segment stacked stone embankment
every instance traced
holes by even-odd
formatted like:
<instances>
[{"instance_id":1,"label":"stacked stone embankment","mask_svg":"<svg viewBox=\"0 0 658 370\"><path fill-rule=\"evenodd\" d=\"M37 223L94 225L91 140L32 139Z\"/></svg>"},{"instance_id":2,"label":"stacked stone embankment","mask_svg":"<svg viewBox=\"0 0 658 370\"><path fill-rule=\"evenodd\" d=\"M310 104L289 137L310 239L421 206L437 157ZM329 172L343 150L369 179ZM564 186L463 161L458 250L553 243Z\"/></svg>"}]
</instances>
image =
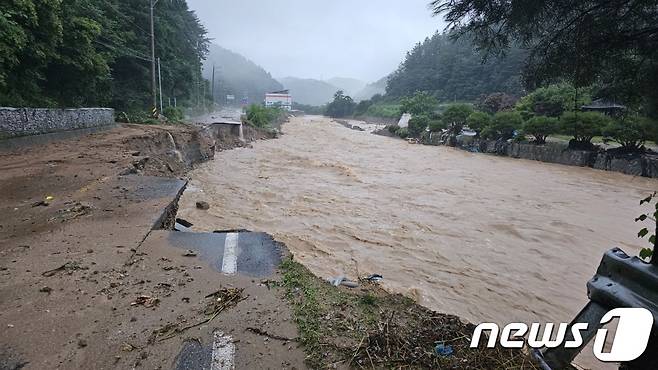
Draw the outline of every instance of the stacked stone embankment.
<instances>
[{"instance_id":1,"label":"stacked stone embankment","mask_svg":"<svg viewBox=\"0 0 658 370\"><path fill-rule=\"evenodd\" d=\"M0 138L5 138L34 135L81 129L94 128L113 125L115 123L114 118L114 110L110 108L90 108L68 109L28 108L16 108L0 107Z\"/></svg>"}]
</instances>

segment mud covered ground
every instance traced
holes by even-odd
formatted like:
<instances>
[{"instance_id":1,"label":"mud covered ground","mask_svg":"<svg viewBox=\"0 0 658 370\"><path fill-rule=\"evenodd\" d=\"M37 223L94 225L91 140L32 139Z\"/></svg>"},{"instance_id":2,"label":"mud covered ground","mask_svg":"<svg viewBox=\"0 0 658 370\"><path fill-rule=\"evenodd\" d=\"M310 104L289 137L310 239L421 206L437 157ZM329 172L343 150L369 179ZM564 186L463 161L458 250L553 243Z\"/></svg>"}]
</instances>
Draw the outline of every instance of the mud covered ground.
<instances>
[{"instance_id":1,"label":"mud covered ground","mask_svg":"<svg viewBox=\"0 0 658 370\"><path fill-rule=\"evenodd\" d=\"M28 145L0 152L0 325L0 368L52 369L57 368L173 368L182 347L190 341L207 346L215 329L220 328L242 343L236 354L236 362L243 367L303 367L304 353L294 345L268 345L270 338L246 330L247 327L258 327L291 337L295 336L296 329L286 305L261 281L243 277L222 277L201 260L184 256L180 250L163 248L156 240L144 242L151 230L172 223L167 217L175 214L177 198L186 181L178 180L196 163L213 158L215 143L213 136L195 127L123 125L108 131L32 146ZM182 331L171 329L191 326L208 318L206 313L215 293L224 289L240 289L240 303L228 307L210 322ZM225 150L243 144L228 135L217 145Z\"/></svg>"}]
</instances>

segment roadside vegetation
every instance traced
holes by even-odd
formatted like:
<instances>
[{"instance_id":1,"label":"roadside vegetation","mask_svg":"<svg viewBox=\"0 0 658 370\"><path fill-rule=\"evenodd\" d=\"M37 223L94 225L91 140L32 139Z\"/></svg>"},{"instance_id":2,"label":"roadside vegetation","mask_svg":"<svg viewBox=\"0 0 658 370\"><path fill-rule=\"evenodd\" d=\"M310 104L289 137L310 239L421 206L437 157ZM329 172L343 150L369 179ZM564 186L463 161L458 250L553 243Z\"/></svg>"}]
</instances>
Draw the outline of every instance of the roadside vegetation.
<instances>
[{"instance_id":1,"label":"roadside vegetation","mask_svg":"<svg viewBox=\"0 0 658 370\"><path fill-rule=\"evenodd\" d=\"M102 106L115 108L118 113L124 112L130 122L148 122L152 106L150 56L150 34L144 30L149 23L149 3L141 0L111 1L86 0L76 1L55 1L28 0L5 3L0 15L0 106L26 107L81 107ZM161 59L162 94L165 105L173 104L175 98L178 108L204 104L208 101L204 93L207 89L201 74L201 62L207 52L208 42L205 29L184 1L162 1L157 3L155 29L156 36L155 55ZM178 112L171 112L169 120L178 121Z\"/></svg>"},{"instance_id":2,"label":"roadside vegetation","mask_svg":"<svg viewBox=\"0 0 658 370\"><path fill-rule=\"evenodd\" d=\"M307 354L307 363L312 368L398 368L403 367L445 369L451 368L468 369L536 369L532 361L524 351L498 348L470 348L470 338L474 330L474 325L465 323L455 316L436 313L416 304L410 298L386 293L377 283L361 280L359 289L335 287L313 275L307 268L291 259L286 259L282 265L283 279L281 283L282 293L293 308L293 316L299 330L299 340ZM451 346L452 354L442 354L436 349Z\"/></svg>"},{"instance_id":3,"label":"roadside vegetation","mask_svg":"<svg viewBox=\"0 0 658 370\"><path fill-rule=\"evenodd\" d=\"M251 104L246 109L244 119L246 124L259 128L270 129L283 123L287 118L287 112L280 108L274 107L267 107L257 104Z\"/></svg>"}]
</instances>

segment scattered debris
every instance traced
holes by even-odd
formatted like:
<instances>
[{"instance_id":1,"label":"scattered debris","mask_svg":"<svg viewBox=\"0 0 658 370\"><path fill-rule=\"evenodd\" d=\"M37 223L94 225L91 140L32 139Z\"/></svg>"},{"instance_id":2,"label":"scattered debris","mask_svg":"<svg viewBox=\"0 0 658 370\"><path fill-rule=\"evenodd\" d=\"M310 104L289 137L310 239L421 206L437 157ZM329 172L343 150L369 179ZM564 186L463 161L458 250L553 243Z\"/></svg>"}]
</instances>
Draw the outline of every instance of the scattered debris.
<instances>
[{"instance_id":1,"label":"scattered debris","mask_svg":"<svg viewBox=\"0 0 658 370\"><path fill-rule=\"evenodd\" d=\"M63 222L71 220L90 214L93 208L91 205L78 202L76 202L73 206L65 209L58 210L57 215L53 217L48 220L50 222L58 221Z\"/></svg>"},{"instance_id":2,"label":"scattered debris","mask_svg":"<svg viewBox=\"0 0 658 370\"><path fill-rule=\"evenodd\" d=\"M378 282L382 280L383 280L383 276L379 274L371 274L365 278L365 280L373 282Z\"/></svg>"},{"instance_id":3,"label":"scattered debris","mask_svg":"<svg viewBox=\"0 0 658 370\"><path fill-rule=\"evenodd\" d=\"M127 342L123 342L121 346L121 350L125 352L132 352L132 351L137 349L141 349L141 347L139 347Z\"/></svg>"},{"instance_id":4,"label":"scattered debris","mask_svg":"<svg viewBox=\"0 0 658 370\"><path fill-rule=\"evenodd\" d=\"M131 303L131 306L141 305L147 308L150 308L157 305L160 301L159 299L160 298L143 295L138 297L135 301Z\"/></svg>"},{"instance_id":5,"label":"scattered debris","mask_svg":"<svg viewBox=\"0 0 658 370\"><path fill-rule=\"evenodd\" d=\"M329 280L329 281L333 286L337 286L341 285L345 286L349 288L354 288L358 287L358 283L347 279L344 275L340 275L340 276L334 278Z\"/></svg>"},{"instance_id":6,"label":"scattered debris","mask_svg":"<svg viewBox=\"0 0 658 370\"><path fill-rule=\"evenodd\" d=\"M210 322L216 318L219 314L225 310L235 306L240 302L248 298L248 296L243 296L244 289L236 288L223 288L215 292L207 295L203 298L212 299L207 305L203 312L207 317L203 320L191 325L181 328L179 323L168 323L163 327L154 331L149 338L149 343L153 343L156 341L162 341L173 338L177 335L182 333L189 329L203 325Z\"/></svg>"},{"instance_id":7,"label":"scattered debris","mask_svg":"<svg viewBox=\"0 0 658 370\"><path fill-rule=\"evenodd\" d=\"M39 202L32 203L31 206L34 207L45 206L43 207L49 206L49 203L45 201L37 201Z\"/></svg>"},{"instance_id":8,"label":"scattered debris","mask_svg":"<svg viewBox=\"0 0 658 370\"><path fill-rule=\"evenodd\" d=\"M56 275L57 273L67 271L70 275L73 271L78 270L85 270L89 268L83 267L82 267L81 263L76 261L69 261L59 267L42 273L42 276L46 277L50 277Z\"/></svg>"},{"instance_id":9,"label":"scattered debris","mask_svg":"<svg viewBox=\"0 0 658 370\"><path fill-rule=\"evenodd\" d=\"M299 340L297 339L299 338L290 338L274 334L271 334L266 331L262 330L258 328L251 327L247 327L245 330L251 332L255 334L264 336L273 339L290 342Z\"/></svg>"},{"instance_id":10,"label":"scattered debris","mask_svg":"<svg viewBox=\"0 0 658 370\"><path fill-rule=\"evenodd\" d=\"M437 342L437 343L434 349L435 353L440 356L449 356L453 354L453 349L451 345L447 345L446 346L444 342Z\"/></svg>"},{"instance_id":11,"label":"scattered debris","mask_svg":"<svg viewBox=\"0 0 658 370\"><path fill-rule=\"evenodd\" d=\"M197 255L197 253L191 250L187 250L183 255L185 257L196 257Z\"/></svg>"},{"instance_id":12,"label":"scattered debris","mask_svg":"<svg viewBox=\"0 0 658 370\"><path fill-rule=\"evenodd\" d=\"M40 287L39 291L42 292L50 294L51 293L53 289L47 286L45 286L41 288Z\"/></svg>"},{"instance_id":13,"label":"scattered debris","mask_svg":"<svg viewBox=\"0 0 658 370\"><path fill-rule=\"evenodd\" d=\"M203 201L197 201L196 204L196 208L199 209L203 210L207 210L211 207L210 206L207 202Z\"/></svg>"},{"instance_id":14,"label":"scattered debris","mask_svg":"<svg viewBox=\"0 0 658 370\"><path fill-rule=\"evenodd\" d=\"M79 339L77 343L79 348L82 348L87 347L88 344L87 343L84 339Z\"/></svg>"}]
</instances>

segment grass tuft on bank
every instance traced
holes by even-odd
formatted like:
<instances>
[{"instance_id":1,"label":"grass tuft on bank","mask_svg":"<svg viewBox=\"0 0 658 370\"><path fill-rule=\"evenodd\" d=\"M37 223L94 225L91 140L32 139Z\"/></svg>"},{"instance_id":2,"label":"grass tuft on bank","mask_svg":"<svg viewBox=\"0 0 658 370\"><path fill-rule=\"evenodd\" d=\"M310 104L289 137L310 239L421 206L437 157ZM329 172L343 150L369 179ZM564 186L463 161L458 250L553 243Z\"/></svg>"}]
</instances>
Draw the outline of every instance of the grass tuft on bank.
<instances>
[{"instance_id":1,"label":"grass tuft on bank","mask_svg":"<svg viewBox=\"0 0 658 370\"><path fill-rule=\"evenodd\" d=\"M361 280L359 288L351 289L333 286L315 276L302 265L290 259L286 259L281 266L283 274L282 286L285 297L292 307L294 318L299 330L299 339L307 354L307 363L312 368L324 368L338 366L377 368L448 368L471 369L538 369L524 351L499 348L489 349L483 348L473 349L469 348L474 325L462 322L458 317L434 312L415 304L410 298L387 293L375 283ZM440 343L452 346L454 351L451 356L440 356L435 353L435 346Z\"/></svg>"}]
</instances>

